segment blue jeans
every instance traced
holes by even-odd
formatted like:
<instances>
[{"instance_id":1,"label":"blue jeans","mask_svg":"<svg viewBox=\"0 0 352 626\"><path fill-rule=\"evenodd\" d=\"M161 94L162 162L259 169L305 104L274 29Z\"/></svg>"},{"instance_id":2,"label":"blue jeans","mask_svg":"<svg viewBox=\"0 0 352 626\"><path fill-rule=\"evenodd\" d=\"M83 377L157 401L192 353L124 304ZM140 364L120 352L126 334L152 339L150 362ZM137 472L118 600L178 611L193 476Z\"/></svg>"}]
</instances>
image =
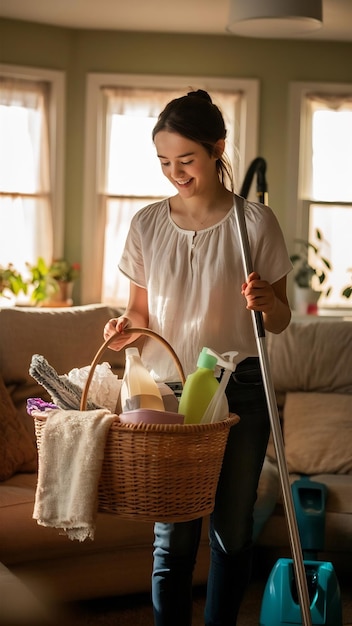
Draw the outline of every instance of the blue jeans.
<instances>
[{"instance_id":1,"label":"blue jeans","mask_svg":"<svg viewBox=\"0 0 352 626\"><path fill-rule=\"evenodd\" d=\"M238 365L235 374L230 379L226 390L230 411L238 414L241 419L230 431L217 490L214 510L210 517L209 535L211 556L205 611L205 626L235 626L240 605L250 577L252 560L252 542L253 510L256 498L256 492L270 431L270 423L258 358L249 358ZM201 534L202 518L187 523L155 523L154 560L152 582L152 594L155 626L191 626L192 616L192 578Z\"/></svg>"}]
</instances>

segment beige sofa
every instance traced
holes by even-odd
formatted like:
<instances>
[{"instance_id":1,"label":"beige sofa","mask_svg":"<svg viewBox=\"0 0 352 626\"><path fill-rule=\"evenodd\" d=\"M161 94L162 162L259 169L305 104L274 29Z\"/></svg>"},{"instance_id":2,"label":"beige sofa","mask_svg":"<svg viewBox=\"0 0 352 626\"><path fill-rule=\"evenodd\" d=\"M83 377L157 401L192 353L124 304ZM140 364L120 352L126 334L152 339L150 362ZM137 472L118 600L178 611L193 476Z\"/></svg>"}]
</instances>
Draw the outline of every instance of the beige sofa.
<instances>
[{"instance_id":1,"label":"beige sofa","mask_svg":"<svg viewBox=\"0 0 352 626\"><path fill-rule=\"evenodd\" d=\"M44 356L60 375L74 368L88 365L102 342L102 330L107 320L117 312L103 304L63 309L39 309L9 308L0 310L0 540L0 562L21 579L37 583L61 600L79 599L145 591L149 591L152 556L153 529L151 523L133 522L108 514L98 514L95 539L81 543L69 540L57 530L39 526L32 518L36 481L37 457L32 419L26 412L26 400L30 397L47 397L43 389L28 374L31 356L36 353ZM268 345L280 406L285 398L284 419L296 421L285 433L289 446L288 458L292 471L304 471L305 463L309 462L309 473L315 474L328 485L326 548L334 552L352 552L352 485L351 440L352 419L350 405L347 417L345 401L352 398L352 324L346 322L316 323L307 325L293 323L281 337L269 336ZM256 534L258 544L267 547L284 549L289 557L286 525L279 495L279 481L275 461L270 460L273 451L270 446L260 485L256 514ZM207 524L205 524L194 578L195 583L205 583L209 559ZM125 355L108 350L102 359L110 361L115 372L122 376ZM326 394L323 409L328 408L328 415L324 414L325 440L321 431L323 421L320 408L318 415L312 415L316 400L321 401L320 393ZM328 443L336 440L342 448L330 464ZM307 423L312 425L314 441L308 445ZM342 464L337 463L344 455L349 458Z\"/></svg>"}]
</instances>

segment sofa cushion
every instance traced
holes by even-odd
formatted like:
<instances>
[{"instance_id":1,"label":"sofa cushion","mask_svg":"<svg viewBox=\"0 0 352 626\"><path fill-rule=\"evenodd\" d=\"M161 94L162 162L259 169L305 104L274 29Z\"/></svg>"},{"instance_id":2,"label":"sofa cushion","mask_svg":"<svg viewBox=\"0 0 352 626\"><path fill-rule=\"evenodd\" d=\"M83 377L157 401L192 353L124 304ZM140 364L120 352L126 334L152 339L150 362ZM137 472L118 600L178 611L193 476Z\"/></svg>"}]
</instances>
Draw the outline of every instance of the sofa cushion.
<instances>
[{"instance_id":1,"label":"sofa cushion","mask_svg":"<svg viewBox=\"0 0 352 626\"><path fill-rule=\"evenodd\" d=\"M0 370L7 385L18 382L24 383L23 378L32 380L28 372L32 355L37 353L43 355L60 375L66 373L75 367L81 367L90 364L96 352L103 342L103 328L108 319L117 315L119 311L100 304L78 307L49 309L45 308L10 308L1 310L0 336L2 349L0 356ZM104 360L109 360L115 365L124 364L124 355L111 350L107 350Z\"/></svg>"},{"instance_id":2,"label":"sofa cushion","mask_svg":"<svg viewBox=\"0 0 352 626\"><path fill-rule=\"evenodd\" d=\"M284 409L284 433L286 456L289 471L308 475L323 473L352 474L352 395L332 393L298 393L287 393Z\"/></svg>"},{"instance_id":3,"label":"sofa cushion","mask_svg":"<svg viewBox=\"0 0 352 626\"><path fill-rule=\"evenodd\" d=\"M37 451L34 443L18 414L4 383L2 376L0 374L0 439L1 443L0 466L0 481L6 480L17 472L34 472L37 468Z\"/></svg>"},{"instance_id":4,"label":"sofa cushion","mask_svg":"<svg viewBox=\"0 0 352 626\"><path fill-rule=\"evenodd\" d=\"M276 392L299 391L308 391L328 393L335 392L341 394L352 394L352 380L351 376L352 366L352 323L348 321L322 321L318 320L306 323L292 321L286 330L277 335L268 332L268 351L273 381Z\"/></svg>"}]
</instances>

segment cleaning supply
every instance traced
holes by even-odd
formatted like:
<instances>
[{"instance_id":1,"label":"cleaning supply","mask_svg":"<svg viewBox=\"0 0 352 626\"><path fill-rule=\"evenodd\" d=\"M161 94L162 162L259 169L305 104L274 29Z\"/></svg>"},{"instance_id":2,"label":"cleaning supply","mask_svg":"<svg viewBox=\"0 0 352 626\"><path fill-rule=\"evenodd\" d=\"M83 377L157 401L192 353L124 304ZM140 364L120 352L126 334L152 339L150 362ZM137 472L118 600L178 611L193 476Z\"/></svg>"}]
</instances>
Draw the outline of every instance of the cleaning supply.
<instances>
[{"instance_id":1,"label":"cleaning supply","mask_svg":"<svg viewBox=\"0 0 352 626\"><path fill-rule=\"evenodd\" d=\"M325 523L325 506L327 491L326 485L313 481L308 477L304 476L294 482L291 486L296 513L298 528L302 547L309 599L311 620L312 626L342 626L343 622L341 596L338 580L332 562L318 560L318 552L324 549ZM273 567L266 585L261 608L259 626L292 626L301 625L302 621L294 570L293 559L280 558Z\"/></svg>"},{"instance_id":2,"label":"cleaning supply","mask_svg":"<svg viewBox=\"0 0 352 626\"><path fill-rule=\"evenodd\" d=\"M204 346L199 356L197 363L197 369L187 377L181 396L179 406L179 412L185 415L185 424L194 424L201 423L206 412L214 396L217 400L217 416L209 415L208 422L221 420L228 417L229 411L227 400L225 393L218 394L220 385L215 375L215 369L218 364L226 368L229 366L229 362L222 359L221 355ZM234 369L233 363L230 370Z\"/></svg>"},{"instance_id":3,"label":"cleaning supply","mask_svg":"<svg viewBox=\"0 0 352 626\"><path fill-rule=\"evenodd\" d=\"M125 355L126 361L124 374L121 389L121 403L122 411L132 410L141 408L146 409L151 409L164 411L164 404L157 384L152 377L150 373L144 366L140 356L138 348L134 347L130 347L125 349Z\"/></svg>"},{"instance_id":4,"label":"cleaning supply","mask_svg":"<svg viewBox=\"0 0 352 626\"><path fill-rule=\"evenodd\" d=\"M204 424L220 421L228 417L229 409L225 391L230 377L236 368L236 364L234 362L235 358L238 354L238 351L231 351L224 353L221 355L212 350L208 349L208 354L216 356L218 365L222 367L224 370L222 377L216 392L212 398L202 418L201 423Z\"/></svg>"}]
</instances>

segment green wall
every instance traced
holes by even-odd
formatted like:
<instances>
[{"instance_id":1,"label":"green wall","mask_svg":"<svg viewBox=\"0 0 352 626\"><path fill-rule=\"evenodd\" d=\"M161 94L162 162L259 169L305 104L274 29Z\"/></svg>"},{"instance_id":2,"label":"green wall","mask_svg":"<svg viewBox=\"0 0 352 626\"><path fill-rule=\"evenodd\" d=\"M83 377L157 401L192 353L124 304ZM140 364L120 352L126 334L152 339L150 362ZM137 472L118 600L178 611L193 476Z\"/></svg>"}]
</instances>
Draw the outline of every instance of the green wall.
<instances>
[{"instance_id":1,"label":"green wall","mask_svg":"<svg viewBox=\"0 0 352 626\"><path fill-rule=\"evenodd\" d=\"M83 216L83 172L85 97L85 79L88 72L189 75L254 78L260 80L260 105L259 154L267 160L268 168L269 201L285 231L288 210L286 197L288 148L287 144L288 104L289 82L297 81L351 82L352 43L244 39L227 34L219 36L77 30L11 20L0 20L0 62L4 63L62 70L66 72L67 88L66 162L65 171L65 255L75 260L80 256Z\"/></svg>"}]
</instances>

